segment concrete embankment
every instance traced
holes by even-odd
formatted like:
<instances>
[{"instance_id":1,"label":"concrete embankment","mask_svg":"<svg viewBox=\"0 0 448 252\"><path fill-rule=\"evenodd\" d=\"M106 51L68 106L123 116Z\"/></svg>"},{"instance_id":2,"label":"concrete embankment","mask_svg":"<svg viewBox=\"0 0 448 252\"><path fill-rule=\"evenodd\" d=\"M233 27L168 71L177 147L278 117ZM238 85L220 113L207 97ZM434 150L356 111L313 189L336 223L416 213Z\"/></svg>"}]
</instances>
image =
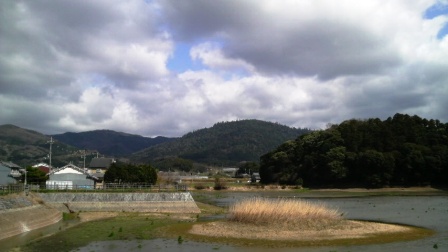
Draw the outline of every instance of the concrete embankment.
<instances>
[{"instance_id":1,"label":"concrete embankment","mask_svg":"<svg viewBox=\"0 0 448 252\"><path fill-rule=\"evenodd\" d=\"M62 219L62 215L61 212L46 205L41 201L37 200L34 197L22 195L17 195L0 198L0 240L6 238L10 237L32 230L47 226L56 223Z\"/></svg>"},{"instance_id":2,"label":"concrete embankment","mask_svg":"<svg viewBox=\"0 0 448 252\"><path fill-rule=\"evenodd\" d=\"M43 193L39 195L46 204L61 211L93 211L148 212L186 213L201 213L190 193L186 192L182 193L178 193Z\"/></svg>"}]
</instances>

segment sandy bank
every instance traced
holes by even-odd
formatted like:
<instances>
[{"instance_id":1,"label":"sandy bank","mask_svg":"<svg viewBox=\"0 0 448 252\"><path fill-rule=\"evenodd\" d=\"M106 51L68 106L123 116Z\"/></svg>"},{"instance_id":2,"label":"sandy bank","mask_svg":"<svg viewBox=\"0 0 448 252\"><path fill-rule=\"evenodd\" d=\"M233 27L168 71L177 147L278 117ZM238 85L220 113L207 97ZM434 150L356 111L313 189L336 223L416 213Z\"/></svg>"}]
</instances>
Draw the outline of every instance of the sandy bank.
<instances>
[{"instance_id":1,"label":"sandy bank","mask_svg":"<svg viewBox=\"0 0 448 252\"><path fill-rule=\"evenodd\" d=\"M324 228L320 230L303 228L298 227L294 228L289 227L285 228L259 225L253 225L243 224L227 221L223 221L195 224L189 232L192 234L216 237L234 238L255 239L278 240L297 240L301 241L318 240L345 239L363 238L378 234L387 234L412 232L412 228L404 226L390 224L367 222L349 220L345 220L336 225Z\"/></svg>"}]
</instances>

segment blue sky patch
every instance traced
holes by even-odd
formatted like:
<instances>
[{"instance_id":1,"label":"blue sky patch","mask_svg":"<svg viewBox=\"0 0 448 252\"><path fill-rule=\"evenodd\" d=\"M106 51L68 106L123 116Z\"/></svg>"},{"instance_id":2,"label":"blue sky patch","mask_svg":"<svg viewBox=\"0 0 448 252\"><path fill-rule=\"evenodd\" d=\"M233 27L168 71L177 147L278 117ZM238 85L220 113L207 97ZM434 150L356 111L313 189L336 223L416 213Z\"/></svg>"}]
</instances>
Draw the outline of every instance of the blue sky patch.
<instances>
[{"instance_id":1,"label":"blue sky patch","mask_svg":"<svg viewBox=\"0 0 448 252\"><path fill-rule=\"evenodd\" d=\"M424 16L427 19L432 19L438 16L443 15L447 15L448 13L448 4L444 4L439 2L433 5L426 10Z\"/></svg>"},{"instance_id":2,"label":"blue sky patch","mask_svg":"<svg viewBox=\"0 0 448 252\"><path fill-rule=\"evenodd\" d=\"M169 70L179 73L191 70L195 71L196 70L200 70L206 68L200 61L193 61L190 56L190 53L191 45L184 43L177 43L173 54L170 58L167 63L167 66Z\"/></svg>"},{"instance_id":3,"label":"blue sky patch","mask_svg":"<svg viewBox=\"0 0 448 252\"><path fill-rule=\"evenodd\" d=\"M438 2L427 9L424 14L424 18L428 19L432 19L443 15L448 15L448 4L445 4L439 1L440 2ZM439 31L437 35L437 39L442 39L444 36L448 34L448 22L444 24L444 25Z\"/></svg>"}]
</instances>

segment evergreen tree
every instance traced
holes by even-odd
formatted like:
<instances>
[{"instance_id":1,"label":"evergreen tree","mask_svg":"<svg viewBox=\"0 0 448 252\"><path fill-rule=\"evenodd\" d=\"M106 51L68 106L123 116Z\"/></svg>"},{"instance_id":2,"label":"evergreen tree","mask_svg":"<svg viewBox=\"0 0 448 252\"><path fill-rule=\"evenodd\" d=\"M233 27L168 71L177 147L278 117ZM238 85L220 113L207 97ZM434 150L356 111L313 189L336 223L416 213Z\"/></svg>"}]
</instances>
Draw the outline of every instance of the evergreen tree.
<instances>
[{"instance_id":1,"label":"evergreen tree","mask_svg":"<svg viewBox=\"0 0 448 252\"><path fill-rule=\"evenodd\" d=\"M274 150L260 157L260 174L262 183L296 184L297 179L303 179L304 186L334 186L355 185L368 187L399 186L448 185L448 125L436 120L429 120L414 116L398 114L384 121L376 118L365 120L358 120L352 119L330 127L326 130L316 131L300 136L295 140L286 142Z\"/></svg>"}]
</instances>

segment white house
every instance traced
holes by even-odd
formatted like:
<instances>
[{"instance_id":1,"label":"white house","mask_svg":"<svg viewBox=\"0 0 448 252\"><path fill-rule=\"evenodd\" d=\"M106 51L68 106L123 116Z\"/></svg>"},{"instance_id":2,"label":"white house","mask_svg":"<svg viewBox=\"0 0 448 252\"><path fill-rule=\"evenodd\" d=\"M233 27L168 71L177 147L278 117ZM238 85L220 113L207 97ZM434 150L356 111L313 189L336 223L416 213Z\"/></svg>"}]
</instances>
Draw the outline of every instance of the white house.
<instances>
[{"instance_id":1,"label":"white house","mask_svg":"<svg viewBox=\"0 0 448 252\"><path fill-rule=\"evenodd\" d=\"M70 163L64 167L52 169L49 175L49 180L46 181L46 189L72 189L81 188L94 189L95 180L98 179L91 175L82 168L80 168Z\"/></svg>"}]
</instances>

